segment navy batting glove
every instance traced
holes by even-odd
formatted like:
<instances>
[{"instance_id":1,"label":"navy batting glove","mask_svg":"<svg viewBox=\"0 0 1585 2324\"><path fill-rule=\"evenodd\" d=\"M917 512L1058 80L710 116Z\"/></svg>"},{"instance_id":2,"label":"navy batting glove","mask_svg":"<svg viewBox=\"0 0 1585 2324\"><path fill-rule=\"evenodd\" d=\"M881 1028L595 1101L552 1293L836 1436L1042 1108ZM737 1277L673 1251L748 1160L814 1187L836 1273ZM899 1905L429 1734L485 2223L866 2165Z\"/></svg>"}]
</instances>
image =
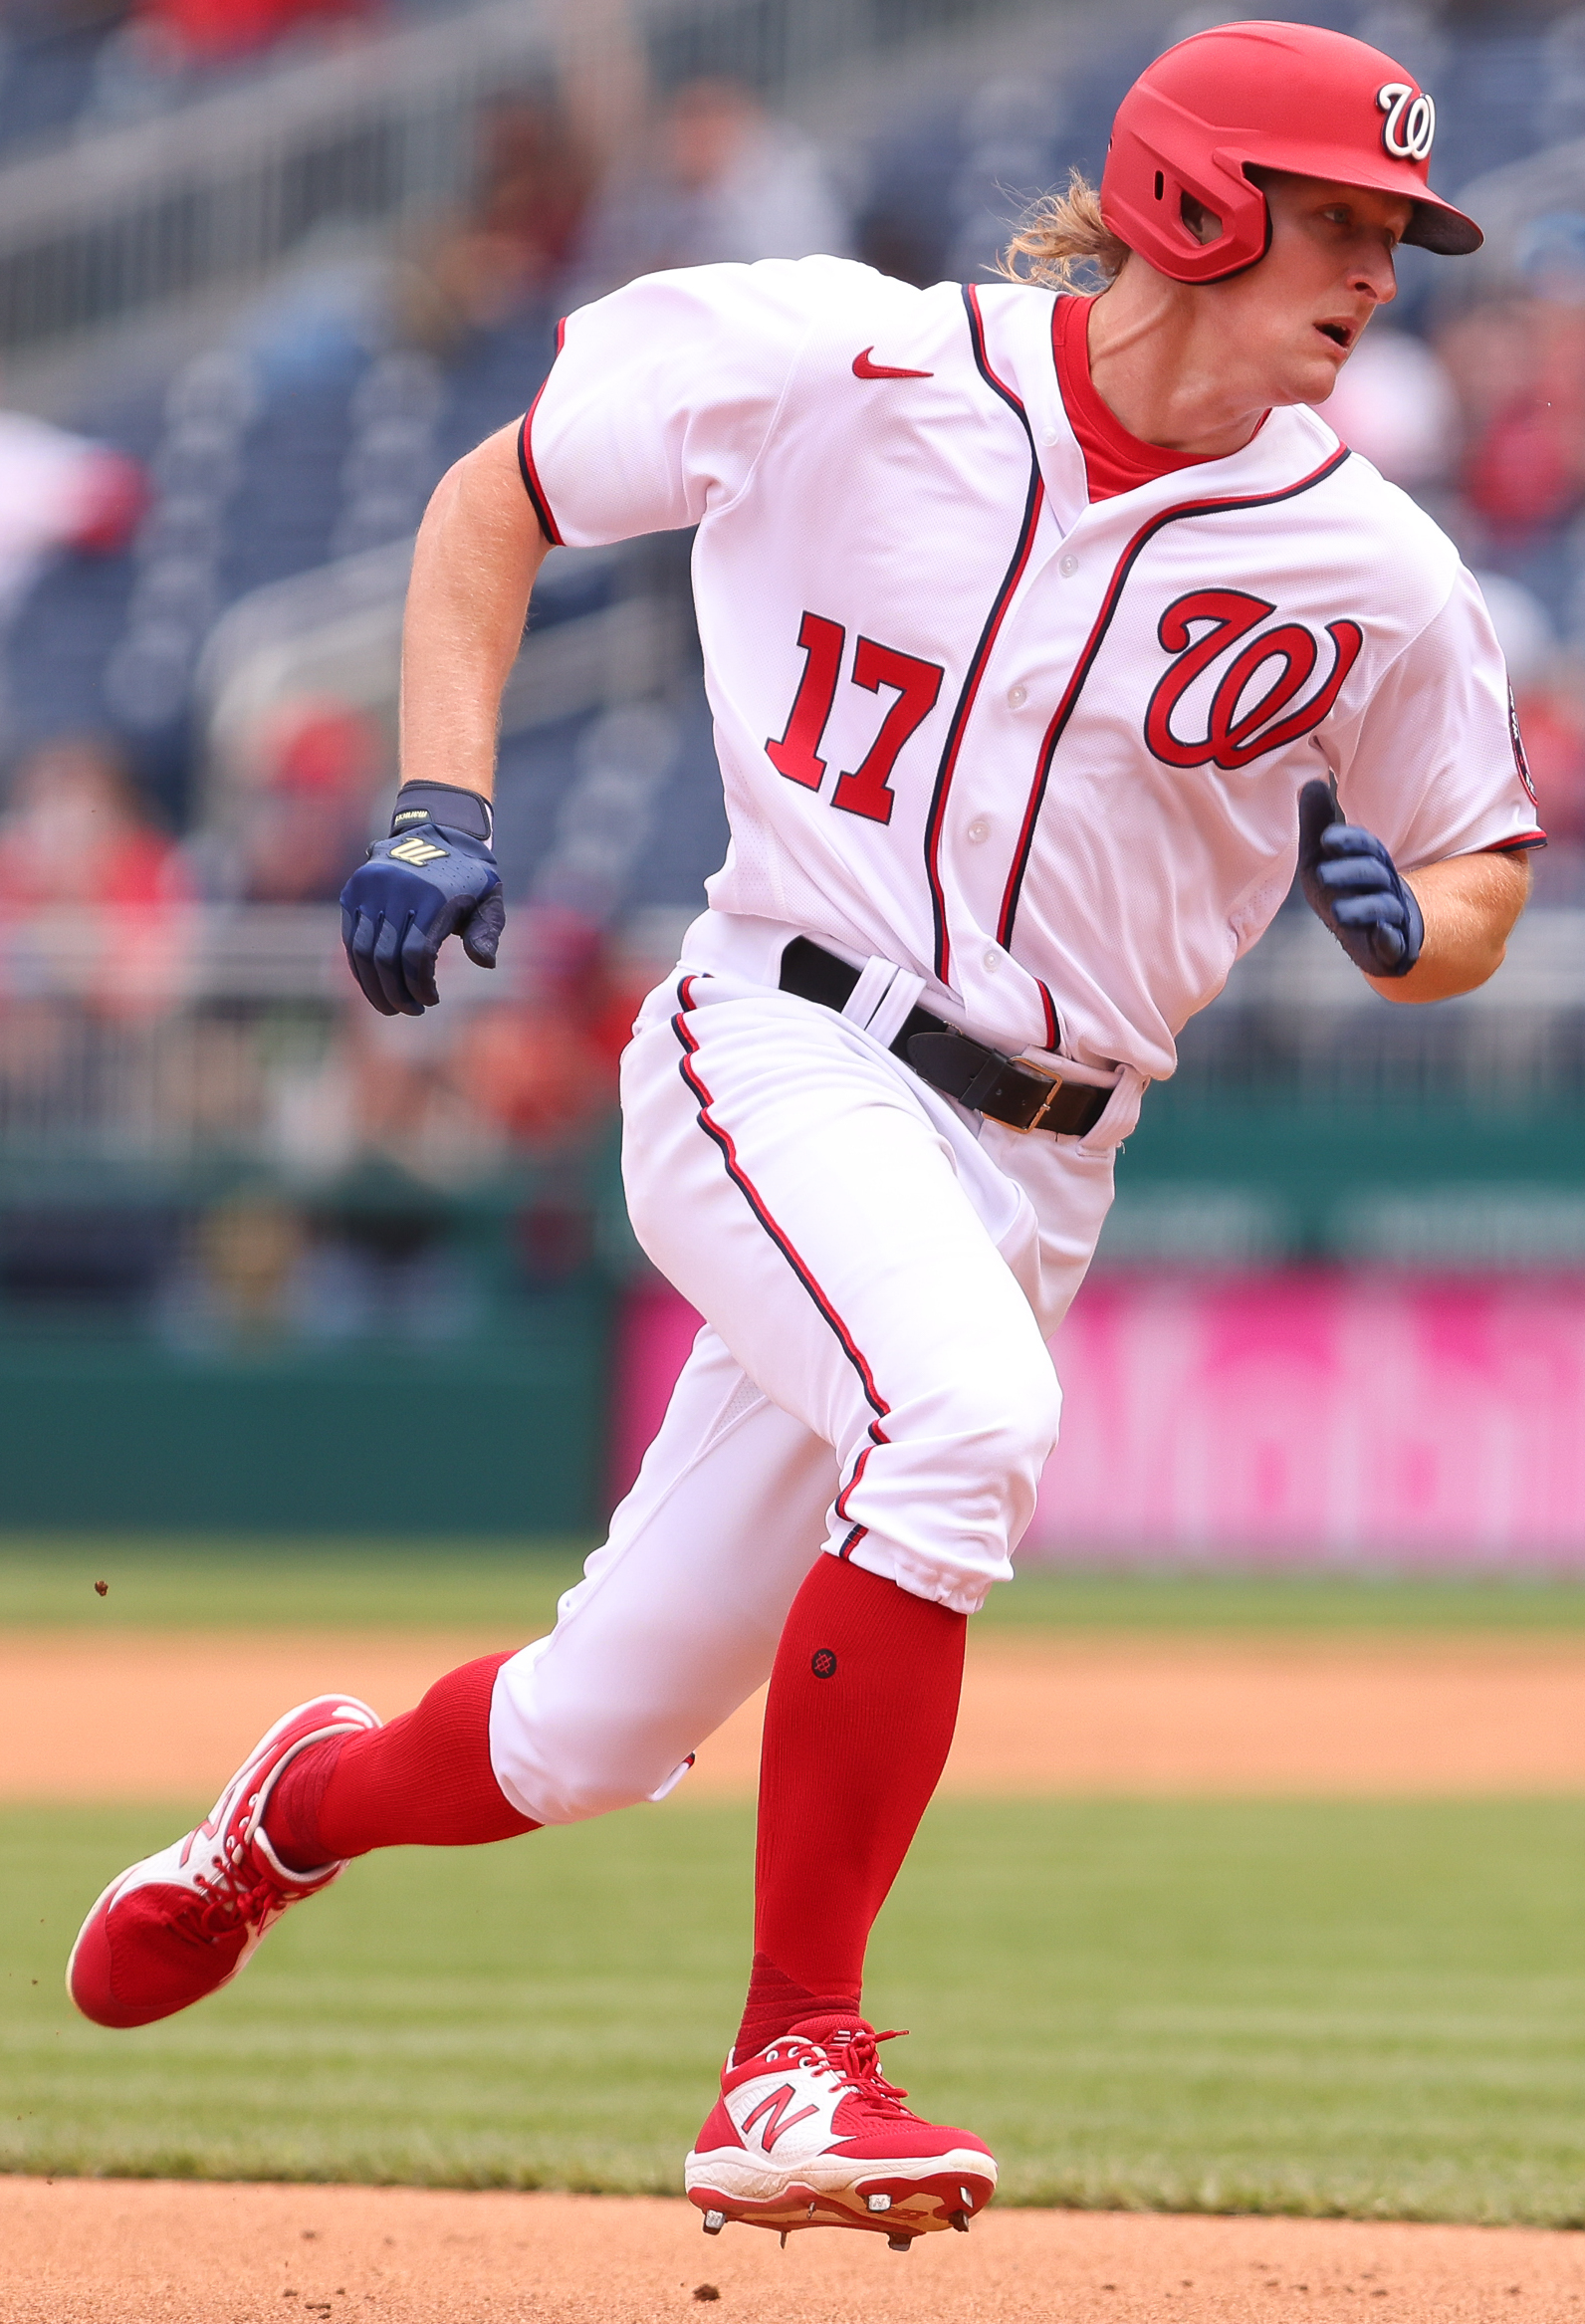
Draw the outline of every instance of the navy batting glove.
<instances>
[{"instance_id":1,"label":"navy batting glove","mask_svg":"<svg viewBox=\"0 0 1585 2324\"><path fill-rule=\"evenodd\" d=\"M471 790L413 782L399 791L390 836L370 847L367 860L354 871L341 892L342 936L352 973L368 1001L380 1014L417 1016L439 1003L434 971L440 947L451 933L460 934L466 954L479 967L493 968L505 918L501 876L492 850L493 818L489 803Z\"/></svg>"},{"instance_id":2,"label":"navy batting glove","mask_svg":"<svg viewBox=\"0 0 1585 2324\"><path fill-rule=\"evenodd\" d=\"M1359 968L1372 977L1394 978L1406 975L1419 958L1425 937L1421 909L1383 842L1367 829L1347 822L1328 782L1312 778L1299 792L1299 874L1306 901Z\"/></svg>"}]
</instances>

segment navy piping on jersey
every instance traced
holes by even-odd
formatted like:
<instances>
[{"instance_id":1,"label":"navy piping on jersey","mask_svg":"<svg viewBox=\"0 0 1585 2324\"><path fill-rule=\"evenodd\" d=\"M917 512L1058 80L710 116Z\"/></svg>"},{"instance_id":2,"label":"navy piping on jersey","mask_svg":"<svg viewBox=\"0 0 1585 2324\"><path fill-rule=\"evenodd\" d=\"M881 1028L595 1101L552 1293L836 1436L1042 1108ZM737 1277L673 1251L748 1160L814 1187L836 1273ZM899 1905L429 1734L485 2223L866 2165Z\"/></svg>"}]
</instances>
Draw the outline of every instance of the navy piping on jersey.
<instances>
[{"instance_id":1,"label":"navy piping on jersey","mask_svg":"<svg viewBox=\"0 0 1585 2324\"><path fill-rule=\"evenodd\" d=\"M935 973L944 986L951 991L951 946L938 859L948 799L967 723L997 636L1013 596L1028 563L1044 489L1028 421L1021 402L991 367L985 351L983 323L974 287L966 285L963 294L974 360L987 383L1014 411L1028 441L1030 473L1023 514L1013 555L988 615L952 716L927 818L924 852L935 932ZM1041 986L1051 1047L1056 1046L1056 1014L1049 995Z\"/></svg>"},{"instance_id":2,"label":"navy piping on jersey","mask_svg":"<svg viewBox=\"0 0 1585 2324\"><path fill-rule=\"evenodd\" d=\"M742 1165L730 1132L712 1117L710 1109L715 1101L694 1061L699 1044L686 1021L692 1009L693 975L683 976L678 985L679 1012L671 1021L683 1052L678 1068L695 1101L700 1125L721 1151L729 1174L762 1227L792 1268L859 1377L864 1396L874 1416L869 1428L870 1443L863 1447L848 1480L833 1504L837 1517L847 1519L849 1498L860 1481L872 1449L889 1441L881 1424L891 1410L878 1391L869 1366L847 1328L801 1257L776 1220ZM868 1528L854 1523L841 1544L838 1555L846 1559Z\"/></svg>"},{"instance_id":3,"label":"navy piping on jersey","mask_svg":"<svg viewBox=\"0 0 1585 2324\"><path fill-rule=\"evenodd\" d=\"M1274 505L1300 495L1334 475L1351 454L1343 446L1315 470L1293 484L1270 493L1185 503L1159 513L1139 529L1119 559L1100 609L1041 744L1037 768L1003 901L997 936L1004 949L1010 949L1022 884L1054 755L1116 611L1126 581L1143 549L1164 527L1186 518L1215 515Z\"/></svg>"},{"instance_id":4,"label":"navy piping on jersey","mask_svg":"<svg viewBox=\"0 0 1585 2324\"><path fill-rule=\"evenodd\" d=\"M525 487L545 536L554 546L566 546L564 539L553 515L534 460L531 437L532 422L549 381L548 374L525 415L519 431L517 445L520 470ZM565 342L566 318L558 324L557 352L561 353Z\"/></svg>"}]
</instances>

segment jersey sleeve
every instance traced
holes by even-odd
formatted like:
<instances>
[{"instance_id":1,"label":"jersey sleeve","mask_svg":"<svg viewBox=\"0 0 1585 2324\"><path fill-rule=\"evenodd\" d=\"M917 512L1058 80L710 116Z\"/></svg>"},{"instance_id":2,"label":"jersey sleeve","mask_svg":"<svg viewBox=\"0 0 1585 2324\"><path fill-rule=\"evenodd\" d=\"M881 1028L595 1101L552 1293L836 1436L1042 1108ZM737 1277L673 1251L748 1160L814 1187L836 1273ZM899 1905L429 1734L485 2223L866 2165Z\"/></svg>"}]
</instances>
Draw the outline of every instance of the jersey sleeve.
<instances>
[{"instance_id":1,"label":"jersey sleeve","mask_svg":"<svg viewBox=\"0 0 1585 2324\"><path fill-rule=\"evenodd\" d=\"M561 545L593 546L696 524L744 490L771 430L798 353L843 262L819 259L713 265L647 276L572 314L564 325L558 357L519 434L523 478L548 538Z\"/></svg>"},{"instance_id":2,"label":"jersey sleeve","mask_svg":"<svg viewBox=\"0 0 1585 2324\"><path fill-rule=\"evenodd\" d=\"M1375 831L1405 869L1475 851L1524 848L1544 843L1502 654L1484 601L1472 576L1461 565L1443 607L1395 661L1353 725L1339 739L1338 798L1349 819Z\"/></svg>"}]
</instances>

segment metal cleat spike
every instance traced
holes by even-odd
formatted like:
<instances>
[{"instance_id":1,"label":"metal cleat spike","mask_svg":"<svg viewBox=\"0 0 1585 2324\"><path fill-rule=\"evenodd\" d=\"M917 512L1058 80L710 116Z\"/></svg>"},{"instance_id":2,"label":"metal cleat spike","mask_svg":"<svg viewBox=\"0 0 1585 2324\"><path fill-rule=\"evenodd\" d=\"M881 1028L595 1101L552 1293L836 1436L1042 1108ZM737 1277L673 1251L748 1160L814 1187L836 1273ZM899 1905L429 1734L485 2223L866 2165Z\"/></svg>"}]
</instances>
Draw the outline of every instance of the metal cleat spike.
<instances>
[{"instance_id":1,"label":"metal cleat spike","mask_svg":"<svg viewBox=\"0 0 1585 2324\"><path fill-rule=\"evenodd\" d=\"M883 2212L891 2208L892 2199L889 2194L877 2193L867 2196L867 2208L872 2212Z\"/></svg>"},{"instance_id":2,"label":"metal cleat spike","mask_svg":"<svg viewBox=\"0 0 1585 2324\"><path fill-rule=\"evenodd\" d=\"M904 2233L888 2235L888 2247L891 2251L906 2253L911 2249L913 2239L911 2235Z\"/></svg>"},{"instance_id":3,"label":"metal cleat spike","mask_svg":"<svg viewBox=\"0 0 1585 2324\"><path fill-rule=\"evenodd\" d=\"M703 2219L703 2230L707 2235L719 2235L727 2222L726 2213L713 2209L705 2213Z\"/></svg>"},{"instance_id":4,"label":"metal cleat spike","mask_svg":"<svg viewBox=\"0 0 1585 2324\"><path fill-rule=\"evenodd\" d=\"M950 2214L950 2225L954 2230L967 2233L970 2225L970 2212L960 2209Z\"/></svg>"},{"instance_id":5,"label":"metal cleat spike","mask_svg":"<svg viewBox=\"0 0 1585 2324\"><path fill-rule=\"evenodd\" d=\"M780 2231L780 2244L781 2248L785 2249L788 2241L788 2230L784 2229Z\"/></svg>"}]
</instances>

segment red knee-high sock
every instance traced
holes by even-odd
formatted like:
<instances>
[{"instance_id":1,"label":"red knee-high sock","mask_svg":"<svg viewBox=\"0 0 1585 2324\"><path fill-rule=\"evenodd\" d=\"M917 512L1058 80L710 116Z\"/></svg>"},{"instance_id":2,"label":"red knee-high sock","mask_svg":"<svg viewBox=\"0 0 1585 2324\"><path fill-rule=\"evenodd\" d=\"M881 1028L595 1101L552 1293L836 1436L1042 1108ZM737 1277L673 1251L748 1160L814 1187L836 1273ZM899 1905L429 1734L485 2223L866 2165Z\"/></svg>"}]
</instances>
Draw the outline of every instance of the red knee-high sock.
<instances>
[{"instance_id":1,"label":"red knee-high sock","mask_svg":"<svg viewBox=\"0 0 1585 2324\"><path fill-rule=\"evenodd\" d=\"M270 1800L265 1816L265 1833L287 1865L306 1870L381 1847L411 1844L442 1846L488 1843L539 1828L508 1802L492 1769L489 1745L490 1705L496 1674L509 1653L473 1660L433 1684L417 1707L374 1732L332 1740L304 1752L286 1768Z\"/></svg>"},{"instance_id":2,"label":"red knee-high sock","mask_svg":"<svg viewBox=\"0 0 1585 2324\"><path fill-rule=\"evenodd\" d=\"M968 1618L822 1552L790 1610L771 1679L763 1743L756 1880L756 1949L751 1985L735 2054L745 2059L805 2016L857 2012L867 1939L938 1780L955 1731Z\"/></svg>"}]
</instances>

